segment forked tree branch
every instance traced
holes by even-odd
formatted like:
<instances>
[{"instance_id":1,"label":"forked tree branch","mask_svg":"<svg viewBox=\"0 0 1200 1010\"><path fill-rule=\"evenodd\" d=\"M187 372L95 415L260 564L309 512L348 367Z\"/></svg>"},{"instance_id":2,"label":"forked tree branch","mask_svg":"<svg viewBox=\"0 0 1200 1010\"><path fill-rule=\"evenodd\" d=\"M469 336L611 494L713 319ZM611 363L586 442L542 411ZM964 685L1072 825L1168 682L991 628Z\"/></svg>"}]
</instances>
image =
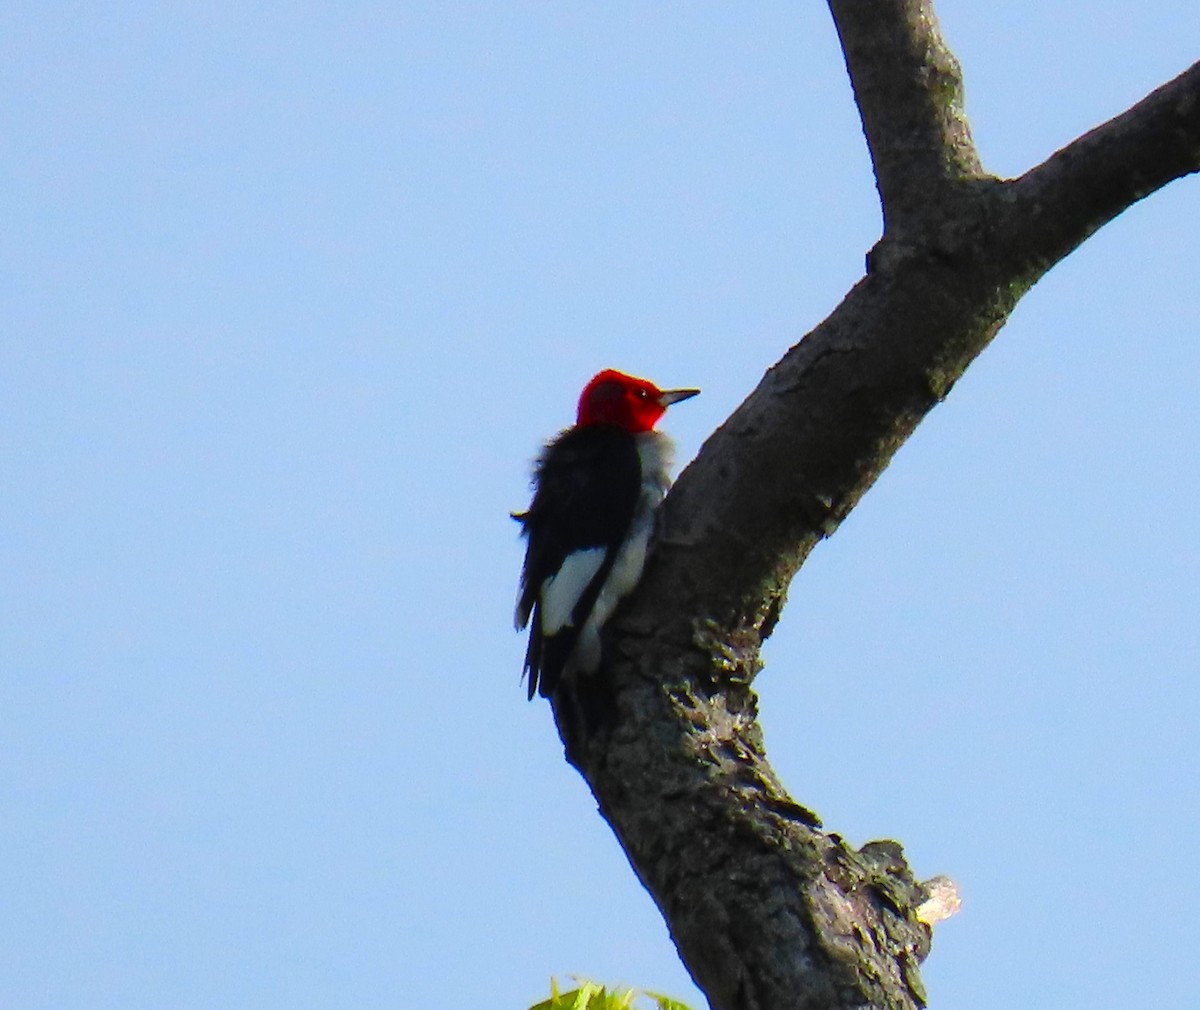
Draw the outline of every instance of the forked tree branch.
<instances>
[{"instance_id":1,"label":"forked tree branch","mask_svg":"<svg viewBox=\"0 0 1200 1010\"><path fill-rule=\"evenodd\" d=\"M919 0L830 0L876 171L886 226L863 277L828 318L787 353L703 448L664 503L658 546L640 586L606 639L605 690L612 710L599 724L581 721L569 685L559 691L554 706L570 759L585 777L640 879L658 903L687 968L717 1010L913 1008L925 1003L917 966L929 950L930 930L916 915L926 897L894 843L873 843L854 851L790 797L766 761L751 682L791 580L815 544L834 530L886 466L892 455L1001 327L1020 296L1051 266L1115 214L1169 181L1200 168L1200 69L1194 68L1013 182L987 176L979 164L963 114L958 66L941 41L930 3ZM903 764L902 737L879 760Z\"/></svg>"}]
</instances>

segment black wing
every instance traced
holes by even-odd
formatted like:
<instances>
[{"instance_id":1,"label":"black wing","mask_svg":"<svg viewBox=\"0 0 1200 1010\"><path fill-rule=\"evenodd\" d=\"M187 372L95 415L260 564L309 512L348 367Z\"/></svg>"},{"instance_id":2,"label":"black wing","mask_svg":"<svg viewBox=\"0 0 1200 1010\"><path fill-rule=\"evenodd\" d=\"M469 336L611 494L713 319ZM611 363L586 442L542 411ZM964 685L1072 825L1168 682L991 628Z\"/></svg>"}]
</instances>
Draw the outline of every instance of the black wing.
<instances>
[{"instance_id":1,"label":"black wing","mask_svg":"<svg viewBox=\"0 0 1200 1010\"><path fill-rule=\"evenodd\" d=\"M580 631L609 573L619 547L628 534L640 490L641 464L634 436L618 428L591 426L570 429L548 444L536 466L533 483L534 495L528 511L515 517L523 524L527 545L516 615L518 628L532 621L525 663L530 699L539 688L544 697L551 696ZM545 580L556 573L571 553L594 547L607 548L604 561L573 609L571 623L550 637L542 634L538 612L540 591Z\"/></svg>"}]
</instances>

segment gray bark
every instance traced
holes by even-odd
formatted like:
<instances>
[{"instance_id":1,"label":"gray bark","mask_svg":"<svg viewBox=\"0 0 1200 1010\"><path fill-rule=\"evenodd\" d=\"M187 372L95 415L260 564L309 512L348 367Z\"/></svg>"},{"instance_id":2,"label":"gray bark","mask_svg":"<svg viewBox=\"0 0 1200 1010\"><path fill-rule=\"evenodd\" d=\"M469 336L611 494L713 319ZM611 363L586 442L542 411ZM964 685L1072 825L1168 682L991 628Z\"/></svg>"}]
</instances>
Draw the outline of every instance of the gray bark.
<instances>
[{"instance_id":1,"label":"gray bark","mask_svg":"<svg viewBox=\"0 0 1200 1010\"><path fill-rule=\"evenodd\" d=\"M943 398L1038 278L1104 223L1167 182L1200 169L1200 63L1015 180L996 179L982 168L963 110L960 68L940 38L931 3L920 0L829 0L867 138L884 213L885 233L867 258L867 272L830 316L785 354L682 474L664 506L657 546L642 583L606 637L605 719L582 723L569 690L556 698L556 714L570 760L584 776L636 872L665 917L683 961L716 1010L877 1007L910 1008L925 1005L918 967L930 948L930 930L915 914L925 895L895 843L871 843L856 852L789 795L766 760L750 683L759 667L759 648L778 618L789 583L817 542L834 531L928 411ZM882 760L903 761L900 741Z\"/></svg>"}]
</instances>

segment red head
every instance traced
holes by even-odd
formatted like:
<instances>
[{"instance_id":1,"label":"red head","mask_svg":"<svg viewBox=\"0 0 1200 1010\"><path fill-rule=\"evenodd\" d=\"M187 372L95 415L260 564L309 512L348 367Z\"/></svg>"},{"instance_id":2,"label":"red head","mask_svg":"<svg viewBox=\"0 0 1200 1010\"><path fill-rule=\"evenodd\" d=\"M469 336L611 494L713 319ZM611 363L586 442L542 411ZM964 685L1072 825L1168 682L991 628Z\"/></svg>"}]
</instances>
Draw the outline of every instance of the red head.
<instances>
[{"instance_id":1,"label":"red head","mask_svg":"<svg viewBox=\"0 0 1200 1010\"><path fill-rule=\"evenodd\" d=\"M651 382L609 369L599 373L591 379L582 392L578 406L577 425L610 425L620 427L634 434L651 431L669 405L691 397L699 393L698 389L661 390Z\"/></svg>"}]
</instances>

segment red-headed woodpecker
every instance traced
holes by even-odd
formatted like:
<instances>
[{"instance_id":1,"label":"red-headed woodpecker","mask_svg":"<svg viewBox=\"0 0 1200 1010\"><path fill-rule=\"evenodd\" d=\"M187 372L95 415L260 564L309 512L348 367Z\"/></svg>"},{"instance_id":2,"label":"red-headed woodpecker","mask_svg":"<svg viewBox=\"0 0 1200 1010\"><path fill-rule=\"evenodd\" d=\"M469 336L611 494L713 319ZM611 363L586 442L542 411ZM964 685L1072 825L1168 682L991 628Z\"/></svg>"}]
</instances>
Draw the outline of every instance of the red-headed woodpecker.
<instances>
[{"instance_id":1,"label":"red-headed woodpecker","mask_svg":"<svg viewBox=\"0 0 1200 1010\"><path fill-rule=\"evenodd\" d=\"M542 697L551 697L561 677L594 672L600 663L600 631L620 600L634 588L640 578L654 525L654 514L668 489L673 443L653 428L669 405L696 395L699 389L661 390L652 383L611 369L593 376L580 395L576 424L549 442L539 457L534 472L532 502L527 512L513 516L522 523L527 545L514 621L519 631L532 621L524 665L530 700L539 689Z\"/></svg>"}]
</instances>

